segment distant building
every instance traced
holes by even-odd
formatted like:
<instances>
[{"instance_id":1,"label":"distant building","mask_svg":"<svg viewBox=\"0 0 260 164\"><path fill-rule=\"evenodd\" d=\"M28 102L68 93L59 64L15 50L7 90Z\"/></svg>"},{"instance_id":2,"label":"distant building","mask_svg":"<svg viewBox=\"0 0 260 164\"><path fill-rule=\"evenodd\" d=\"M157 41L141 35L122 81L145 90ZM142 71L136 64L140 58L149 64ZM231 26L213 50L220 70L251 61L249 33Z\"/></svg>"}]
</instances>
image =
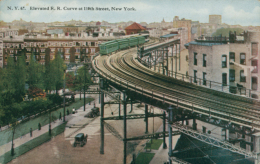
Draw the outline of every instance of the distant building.
<instances>
[{"instance_id":1,"label":"distant building","mask_svg":"<svg viewBox=\"0 0 260 164\"><path fill-rule=\"evenodd\" d=\"M180 20L179 21L179 17L177 16L175 16L173 20L173 28L180 28L184 27L186 30L187 28L188 40L186 41L190 42L191 40L191 20L187 20L184 18Z\"/></svg>"},{"instance_id":2,"label":"distant building","mask_svg":"<svg viewBox=\"0 0 260 164\"><path fill-rule=\"evenodd\" d=\"M221 24L222 23L221 18L222 20L221 15L209 15L209 23L212 24Z\"/></svg>"},{"instance_id":3,"label":"distant building","mask_svg":"<svg viewBox=\"0 0 260 164\"><path fill-rule=\"evenodd\" d=\"M142 31L146 30L146 28L145 28L139 24L135 22L129 26L125 28L126 34L127 35L136 34L141 32Z\"/></svg>"}]
</instances>

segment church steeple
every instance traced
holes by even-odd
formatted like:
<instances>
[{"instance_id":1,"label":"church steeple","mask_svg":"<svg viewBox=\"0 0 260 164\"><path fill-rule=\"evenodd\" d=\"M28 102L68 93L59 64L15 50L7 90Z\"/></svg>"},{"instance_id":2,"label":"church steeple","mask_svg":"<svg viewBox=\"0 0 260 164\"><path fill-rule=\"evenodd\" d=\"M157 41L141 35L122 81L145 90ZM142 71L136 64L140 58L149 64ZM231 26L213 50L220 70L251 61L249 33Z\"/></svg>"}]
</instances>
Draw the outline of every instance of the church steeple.
<instances>
[{"instance_id":1,"label":"church steeple","mask_svg":"<svg viewBox=\"0 0 260 164\"><path fill-rule=\"evenodd\" d=\"M165 21L163 17L162 23L165 23Z\"/></svg>"}]
</instances>

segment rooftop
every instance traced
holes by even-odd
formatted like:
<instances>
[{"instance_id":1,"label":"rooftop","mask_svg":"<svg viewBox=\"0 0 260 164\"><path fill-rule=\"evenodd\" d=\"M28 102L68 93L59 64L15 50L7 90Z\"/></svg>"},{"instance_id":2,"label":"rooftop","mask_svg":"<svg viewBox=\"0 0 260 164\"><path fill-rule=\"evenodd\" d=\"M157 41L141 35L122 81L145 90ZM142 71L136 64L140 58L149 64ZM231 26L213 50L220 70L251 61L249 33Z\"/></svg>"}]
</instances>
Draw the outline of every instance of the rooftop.
<instances>
[{"instance_id":1,"label":"rooftop","mask_svg":"<svg viewBox=\"0 0 260 164\"><path fill-rule=\"evenodd\" d=\"M176 34L167 34L160 37L161 38L168 38L178 35Z\"/></svg>"},{"instance_id":2,"label":"rooftop","mask_svg":"<svg viewBox=\"0 0 260 164\"><path fill-rule=\"evenodd\" d=\"M129 26L124 29L126 30L130 30L135 29L146 30L144 27L139 24L135 22Z\"/></svg>"}]
</instances>

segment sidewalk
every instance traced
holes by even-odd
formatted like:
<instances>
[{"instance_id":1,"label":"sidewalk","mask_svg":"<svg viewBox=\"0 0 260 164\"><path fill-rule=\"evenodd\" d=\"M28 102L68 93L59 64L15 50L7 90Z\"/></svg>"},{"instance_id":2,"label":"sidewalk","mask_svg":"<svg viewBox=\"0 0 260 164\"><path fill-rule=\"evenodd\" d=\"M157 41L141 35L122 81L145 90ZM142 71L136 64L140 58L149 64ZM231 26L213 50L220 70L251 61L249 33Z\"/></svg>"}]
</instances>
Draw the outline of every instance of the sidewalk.
<instances>
[{"instance_id":1,"label":"sidewalk","mask_svg":"<svg viewBox=\"0 0 260 164\"><path fill-rule=\"evenodd\" d=\"M30 137L30 133L28 133L25 135L18 138L14 140L14 148L18 147L23 144L33 139L38 137L43 134L48 132L49 130L49 124L46 125L41 127L41 130L34 130L32 133L32 137ZM11 142L8 143L1 146L0 147L0 156L1 156L11 150ZM63 120L59 120L60 119L56 120L57 121L51 123L51 127L52 129L62 124L63 122ZM66 116L66 119L69 119L67 118L71 116L69 115L70 116Z\"/></svg>"},{"instance_id":2,"label":"sidewalk","mask_svg":"<svg viewBox=\"0 0 260 164\"><path fill-rule=\"evenodd\" d=\"M93 106L93 102L95 102L98 106L98 95L94 95L93 98L95 98L96 99L91 102L91 105L87 104L86 105L86 109L85 113L83 110L83 106L78 109L76 114L71 114L66 116L65 119L67 122L67 126L70 126L74 124L75 122L80 121L84 118L84 115L88 113L91 109ZM32 137L30 137L30 133L28 133L14 140L14 148L18 147L29 141L42 135L45 133L49 132L49 124L46 125L41 127L41 130L34 130L32 133ZM12 142L10 142L6 144L0 146L0 156L1 156L10 151L11 151L11 146ZM58 119L52 122L51 123L51 127L52 129L62 124L64 120L60 120Z\"/></svg>"}]
</instances>

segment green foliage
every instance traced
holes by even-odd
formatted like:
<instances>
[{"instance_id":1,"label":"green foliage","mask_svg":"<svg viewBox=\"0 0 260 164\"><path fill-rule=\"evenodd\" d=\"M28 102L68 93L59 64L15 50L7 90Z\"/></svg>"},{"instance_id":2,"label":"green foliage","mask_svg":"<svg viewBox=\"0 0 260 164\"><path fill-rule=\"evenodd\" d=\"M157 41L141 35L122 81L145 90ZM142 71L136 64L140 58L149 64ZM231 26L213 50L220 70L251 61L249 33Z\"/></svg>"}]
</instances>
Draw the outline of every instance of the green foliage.
<instances>
[{"instance_id":1,"label":"green foliage","mask_svg":"<svg viewBox=\"0 0 260 164\"><path fill-rule=\"evenodd\" d=\"M237 34L239 34L243 32L244 30L240 28L222 28L218 29L214 34L213 32L212 36L218 36L222 34L222 37L229 37L229 32L231 31L232 32L236 31Z\"/></svg>"},{"instance_id":2,"label":"green foliage","mask_svg":"<svg viewBox=\"0 0 260 164\"><path fill-rule=\"evenodd\" d=\"M8 60L8 64L6 69L1 72L3 81L1 85L4 88L2 93L0 94L6 94L4 95L4 99L5 99L9 102L13 101L14 102L20 102L22 101L25 94L25 90L26 72L25 61L24 56L19 56L18 58L17 56L17 61L15 64L14 59L14 58L9 57Z\"/></svg>"},{"instance_id":3,"label":"green foliage","mask_svg":"<svg viewBox=\"0 0 260 164\"><path fill-rule=\"evenodd\" d=\"M52 130L52 135L50 136L48 132L38 137L31 140L20 146L15 148L14 153L15 151L15 155L13 156L9 155L11 154L10 151L1 156L0 157L0 163L7 163L23 154L44 143L48 141L54 136L56 136L64 132L66 125L66 123L64 123L58 126L53 129Z\"/></svg>"},{"instance_id":4,"label":"green foliage","mask_svg":"<svg viewBox=\"0 0 260 164\"><path fill-rule=\"evenodd\" d=\"M66 87L69 88L74 88L75 80L75 76L73 72L67 72L66 75L66 79L65 77L66 81Z\"/></svg>"},{"instance_id":5,"label":"green foliage","mask_svg":"<svg viewBox=\"0 0 260 164\"><path fill-rule=\"evenodd\" d=\"M86 68L86 70L85 71L84 66L80 68L77 71L76 79L75 80L75 84L73 89L75 90L79 90L83 89L84 85L85 82L86 85L86 89L87 89L89 85L93 83L91 79L91 76Z\"/></svg>"},{"instance_id":6,"label":"green foliage","mask_svg":"<svg viewBox=\"0 0 260 164\"><path fill-rule=\"evenodd\" d=\"M47 95L47 98L50 100L52 100L53 104L60 104L64 101L63 100L62 96L61 96L57 94L51 94Z\"/></svg>"},{"instance_id":7,"label":"green foliage","mask_svg":"<svg viewBox=\"0 0 260 164\"><path fill-rule=\"evenodd\" d=\"M155 139L151 140L147 143L151 143L151 149L158 150L161 145L163 142L163 140L161 139Z\"/></svg>"},{"instance_id":8,"label":"green foliage","mask_svg":"<svg viewBox=\"0 0 260 164\"><path fill-rule=\"evenodd\" d=\"M55 57L55 59L50 62L51 63L45 66L44 83L44 87L46 91L52 90L56 90L56 92L63 87L64 73L65 69L66 71L66 66L62 58L61 57L61 52L56 52Z\"/></svg>"},{"instance_id":9,"label":"green foliage","mask_svg":"<svg viewBox=\"0 0 260 164\"><path fill-rule=\"evenodd\" d=\"M136 160L136 164L149 164L150 162L153 158L155 154L156 153L145 153L141 152L141 154L140 152Z\"/></svg>"},{"instance_id":10,"label":"green foliage","mask_svg":"<svg viewBox=\"0 0 260 164\"><path fill-rule=\"evenodd\" d=\"M27 81L29 85L29 87L36 87L42 89L43 89L43 76L44 70L42 66L34 59L35 55L36 54L32 53L30 58L30 62L28 68L27 67L28 73L28 77Z\"/></svg>"}]
</instances>

